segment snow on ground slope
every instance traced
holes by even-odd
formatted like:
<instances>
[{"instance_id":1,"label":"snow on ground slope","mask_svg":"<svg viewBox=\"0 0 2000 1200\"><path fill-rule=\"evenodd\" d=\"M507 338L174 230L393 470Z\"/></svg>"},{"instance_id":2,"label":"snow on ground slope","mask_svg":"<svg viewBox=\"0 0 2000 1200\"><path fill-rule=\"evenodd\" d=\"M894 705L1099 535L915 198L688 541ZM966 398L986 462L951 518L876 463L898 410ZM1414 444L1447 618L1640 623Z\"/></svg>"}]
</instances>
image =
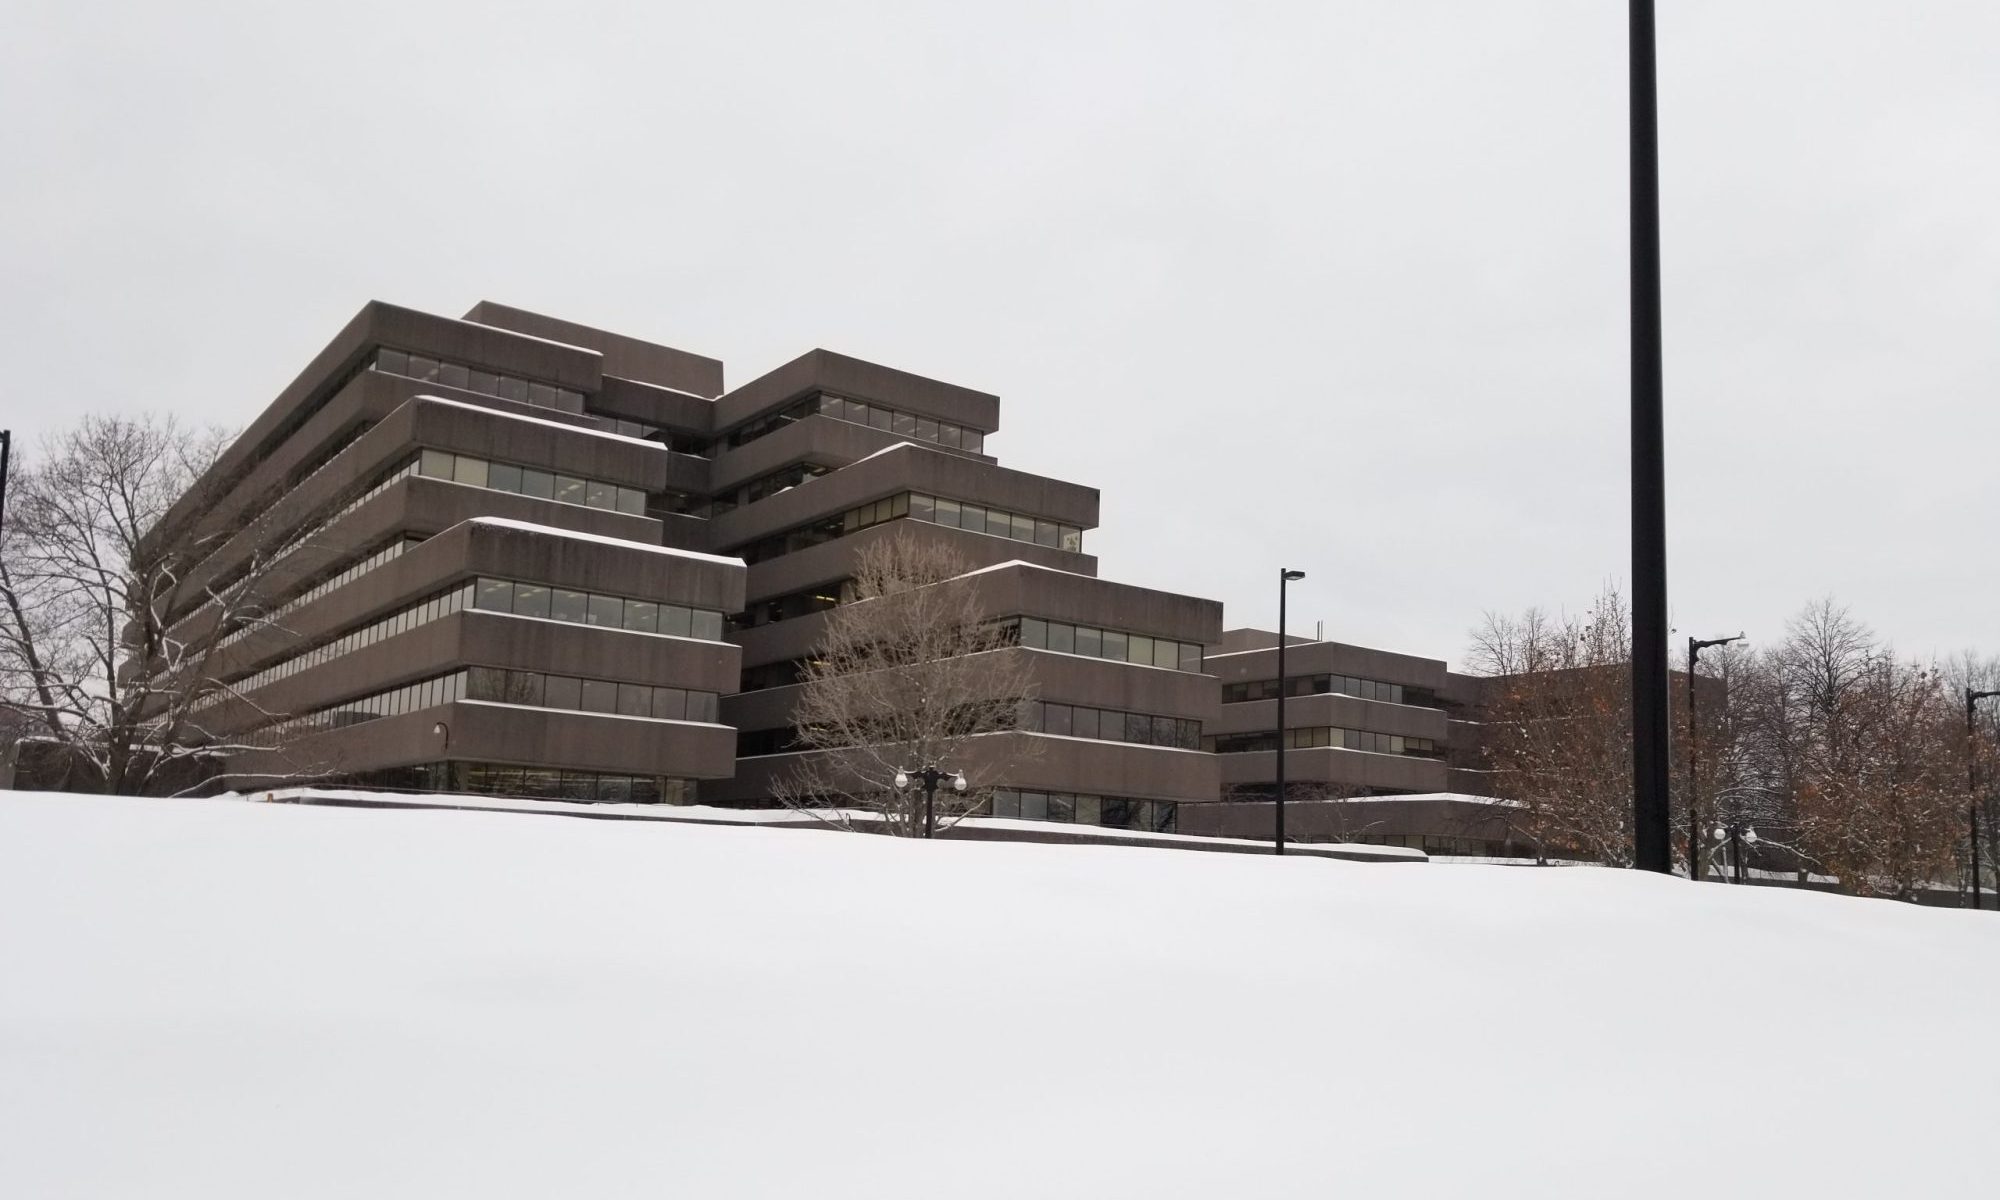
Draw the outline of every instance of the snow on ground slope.
<instances>
[{"instance_id":1,"label":"snow on ground slope","mask_svg":"<svg viewBox=\"0 0 2000 1200\"><path fill-rule=\"evenodd\" d=\"M816 832L202 801L139 801L0 793L0 1195L24 1197L1140 1197L1684 1195L1693 1169L1711 1195L1932 1196L1974 1184L1995 1060L1985 1029L2000 985L2000 918L1788 891L1705 887L1618 871L1372 865L1122 848L906 841Z\"/></svg>"}]
</instances>

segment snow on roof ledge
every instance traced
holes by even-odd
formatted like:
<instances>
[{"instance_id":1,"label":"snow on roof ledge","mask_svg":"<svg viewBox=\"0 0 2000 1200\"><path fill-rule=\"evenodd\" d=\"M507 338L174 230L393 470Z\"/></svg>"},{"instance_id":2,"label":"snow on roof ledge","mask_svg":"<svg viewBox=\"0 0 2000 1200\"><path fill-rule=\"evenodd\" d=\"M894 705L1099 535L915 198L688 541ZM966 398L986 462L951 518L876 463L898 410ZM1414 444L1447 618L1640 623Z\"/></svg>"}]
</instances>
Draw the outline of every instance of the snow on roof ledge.
<instances>
[{"instance_id":1,"label":"snow on roof ledge","mask_svg":"<svg viewBox=\"0 0 2000 1200\"><path fill-rule=\"evenodd\" d=\"M960 579L1016 567L1067 575L1079 578L1099 579L1099 577L1052 567L1019 559L1013 559L968 571L953 577Z\"/></svg>"},{"instance_id":2,"label":"snow on roof ledge","mask_svg":"<svg viewBox=\"0 0 2000 1200\"><path fill-rule=\"evenodd\" d=\"M612 440L666 452L666 447L660 443L641 438L618 434L511 412L505 410L420 392L413 399L454 406L506 419L538 424L570 433Z\"/></svg>"},{"instance_id":3,"label":"snow on roof ledge","mask_svg":"<svg viewBox=\"0 0 2000 1200\"><path fill-rule=\"evenodd\" d=\"M483 516L468 519L468 524L505 528L526 532L539 533L570 540L590 542L623 549L634 550L689 560L741 567L745 565L741 558L716 555L601 535L570 530L507 518Z\"/></svg>"}]
</instances>

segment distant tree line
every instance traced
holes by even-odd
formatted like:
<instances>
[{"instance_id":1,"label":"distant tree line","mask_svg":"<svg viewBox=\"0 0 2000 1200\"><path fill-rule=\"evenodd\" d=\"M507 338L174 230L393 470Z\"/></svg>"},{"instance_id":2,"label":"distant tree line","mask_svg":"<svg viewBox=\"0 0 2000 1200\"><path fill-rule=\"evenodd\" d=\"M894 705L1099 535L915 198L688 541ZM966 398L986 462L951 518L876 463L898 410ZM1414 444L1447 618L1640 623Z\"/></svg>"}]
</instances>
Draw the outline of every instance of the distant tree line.
<instances>
[{"instance_id":1,"label":"distant tree line","mask_svg":"<svg viewBox=\"0 0 2000 1200\"><path fill-rule=\"evenodd\" d=\"M1700 656L1696 726L1689 727L1685 651L1672 680L1673 791L1680 863L1710 873L1727 851L1715 829L1755 829L1755 863L1764 867L1833 877L1856 893L1909 897L1926 888L1970 888L1969 767L1982 779L1982 878L1991 887L1999 847L1992 800L2000 726L1991 710L1981 712L1972 738L1965 731L1964 688L2000 688L2000 660L1967 653L1940 662L1905 658L1842 605L1824 598L1802 608L1775 641L1713 647ZM1553 854L1614 864L1631 862L1630 629L1625 598L1609 588L1581 615L1488 614L1473 636L1468 665L1488 679L1472 767L1487 773L1491 792L1518 803L1516 823ZM1692 781L1699 828L1688 819ZM1690 737L1699 763L1689 775Z\"/></svg>"}]
</instances>

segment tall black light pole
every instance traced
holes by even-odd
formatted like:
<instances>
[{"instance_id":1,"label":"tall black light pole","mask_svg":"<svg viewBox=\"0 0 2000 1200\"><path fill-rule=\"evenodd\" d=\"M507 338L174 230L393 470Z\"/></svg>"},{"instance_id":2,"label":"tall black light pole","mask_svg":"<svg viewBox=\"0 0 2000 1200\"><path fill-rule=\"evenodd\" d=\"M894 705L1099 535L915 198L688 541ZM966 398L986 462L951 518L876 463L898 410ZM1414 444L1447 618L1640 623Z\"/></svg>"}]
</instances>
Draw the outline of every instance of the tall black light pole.
<instances>
[{"instance_id":1,"label":"tall black light pole","mask_svg":"<svg viewBox=\"0 0 2000 1200\"><path fill-rule=\"evenodd\" d=\"M1965 690L1968 798L1968 809L1971 851L1972 892L1973 906L1976 910L1982 907L1982 895L1980 875L1980 858L1979 799L1977 785L1975 727L1975 706L1979 700L2000 696L2000 691L1976 691L1969 686Z\"/></svg>"},{"instance_id":2,"label":"tall black light pole","mask_svg":"<svg viewBox=\"0 0 2000 1200\"><path fill-rule=\"evenodd\" d=\"M11 430L0 430L0 530L4 529L6 487L10 467L11 447Z\"/></svg>"},{"instance_id":3,"label":"tall black light pole","mask_svg":"<svg viewBox=\"0 0 2000 1200\"><path fill-rule=\"evenodd\" d=\"M1631 477L1633 794L1635 867L1668 874L1672 868L1669 797L1666 563L1663 442L1663 404L1655 25L1653 0L1629 0L1631 316Z\"/></svg>"},{"instance_id":4,"label":"tall black light pole","mask_svg":"<svg viewBox=\"0 0 2000 1200\"><path fill-rule=\"evenodd\" d=\"M1277 738L1275 766L1274 853L1282 856L1285 850L1285 762L1286 744L1285 705L1288 688L1285 665L1287 633L1286 603L1288 584L1304 578L1304 571L1281 569L1277 667L1278 687L1276 716L1277 722Z\"/></svg>"},{"instance_id":5,"label":"tall black light pole","mask_svg":"<svg viewBox=\"0 0 2000 1200\"><path fill-rule=\"evenodd\" d=\"M1699 656L1702 650L1744 640L1744 634L1716 639L1688 638L1688 765L1690 880L1700 882L1703 874L1701 858L1702 828L1698 811L1698 739L1696 687Z\"/></svg>"},{"instance_id":6,"label":"tall black light pole","mask_svg":"<svg viewBox=\"0 0 2000 1200\"><path fill-rule=\"evenodd\" d=\"M934 836L934 796L940 782L949 782L953 791L961 794L966 791L968 784L962 771L955 773L943 771L935 766L927 766L915 771L899 770L891 781L898 792L906 791L913 781L920 783L924 792L923 837L928 839Z\"/></svg>"}]
</instances>

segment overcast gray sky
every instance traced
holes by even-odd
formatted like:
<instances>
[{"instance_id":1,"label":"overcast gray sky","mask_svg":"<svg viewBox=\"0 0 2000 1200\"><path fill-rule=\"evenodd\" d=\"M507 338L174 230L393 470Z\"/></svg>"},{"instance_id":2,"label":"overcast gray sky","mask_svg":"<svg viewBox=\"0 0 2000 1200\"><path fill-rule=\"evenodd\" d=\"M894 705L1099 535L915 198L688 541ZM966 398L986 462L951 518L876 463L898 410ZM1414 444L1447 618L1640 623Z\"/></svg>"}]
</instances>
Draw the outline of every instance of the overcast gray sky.
<instances>
[{"instance_id":1,"label":"overcast gray sky","mask_svg":"<svg viewBox=\"0 0 2000 1200\"><path fill-rule=\"evenodd\" d=\"M1296 4L375 3L122 4L12 0L0 10L0 300L9 367L0 420L28 440L87 409L162 409L233 425L248 421L370 297L453 314L486 297L722 357L732 386L818 345L1001 394L1003 430L987 444L1008 465L1101 487L1103 527L1087 542L1108 577L1225 599L1231 624L1273 624L1275 570L1298 566L1293 628L1458 661L1483 609L1583 607L1602 582L1626 576L1625 5L1614 0L1325 0ZM1672 612L1679 632L1777 634L1788 613L1830 592L1912 654L2000 646L2000 5L1990 0L1664 0L1660 31Z\"/></svg>"}]
</instances>

